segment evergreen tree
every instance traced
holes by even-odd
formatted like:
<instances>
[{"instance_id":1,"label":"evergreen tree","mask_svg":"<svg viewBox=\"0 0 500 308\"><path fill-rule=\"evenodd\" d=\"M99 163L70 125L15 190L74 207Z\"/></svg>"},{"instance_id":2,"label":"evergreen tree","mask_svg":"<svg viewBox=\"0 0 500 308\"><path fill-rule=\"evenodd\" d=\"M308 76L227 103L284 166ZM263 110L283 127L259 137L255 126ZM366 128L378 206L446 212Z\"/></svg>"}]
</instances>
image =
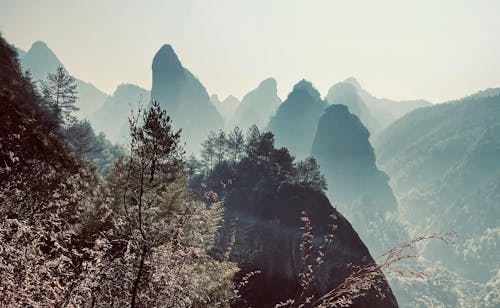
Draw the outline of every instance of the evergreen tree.
<instances>
[{"instance_id":1,"label":"evergreen tree","mask_svg":"<svg viewBox=\"0 0 500 308\"><path fill-rule=\"evenodd\" d=\"M131 118L130 123L132 141L130 156L117 162L108 179L107 188L109 193L106 199L111 200L110 209L113 228L105 231L108 240L112 247L106 257L110 274L100 285L95 286L94 293L99 302L107 303L114 302L120 306L139 307L163 306L167 307L198 306L205 306L217 301L227 300L234 295L232 287L231 278L234 273L234 267L228 263L216 261L208 253L213 244L222 213L220 203L214 203L209 209L203 203L193 201L185 188L186 180L183 158L183 150L180 145L180 131L174 131L169 118L156 101L152 107L142 114L142 118ZM115 279L119 279L122 283L116 284Z\"/></svg>"},{"instance_id":2,"label":"evergreen tree","mask_svg":"<svg viewBox=\"0 0 500 308\"><path fill-rule=\"evenodd\" d=\"M215 162L215 155L216 157L215 148L215 141L217 137L215 133L212 131L210 131L208 136L207 139L202 142L201 147L201 157L203 162L208 169L212 169L213 166Z\"/></svg>"},{"instance_id":3,"label":"evergreen tree","mask_svg":"<svg viewBox=\"0 0 500 308\"><path fill-rule=\"evenodd\" d=\"M227 149L231 158L233 162L237 162L241 157L244 152L244 149L245 143L243 131L237 126L235 126L230 132L228 135L227 145Z\"/></svg>"},{"instance_id":4,"label":"evergreen tree","mask_svg":"<svg viewBox=\"0 0 500 308\"><path fill-rule=\"evenodd\" d=\"M214 146L215 156L218 164L222 163L225 159L227 154L227 141L226 136L223 130L220 130L217 134L215 139L214 142Z\"/></svg>"},{"instance_id":5,"label":"evergreen tree","mask_svg":"<svg viewBox=\"0 0 500 308\"><path fill-rule=\"evenodd\" d=\"M327 184L325 176L320 172L320 168L316 161L313 157L309 157L304 160L298 162L296 167L297 169L297 174L296 181L314 189L320 191L327 190Z\"/></svg>"},{"instance_id":6,"label":"evergreen tree","mask_svg":"<svg viewBox=\"0 0 500 308\"><path fill-rule=\"evenodd\" d=\"M41 92L43 101L52 111L55 117L62 123L67 123L74 119L71 115L72 112L79 110L79 108L75 106L77 99L76 83L75 78L68 74L63 67L58 67L55 73L49 73L46 80L41 82Z\"/></svg>"}]
</instances>

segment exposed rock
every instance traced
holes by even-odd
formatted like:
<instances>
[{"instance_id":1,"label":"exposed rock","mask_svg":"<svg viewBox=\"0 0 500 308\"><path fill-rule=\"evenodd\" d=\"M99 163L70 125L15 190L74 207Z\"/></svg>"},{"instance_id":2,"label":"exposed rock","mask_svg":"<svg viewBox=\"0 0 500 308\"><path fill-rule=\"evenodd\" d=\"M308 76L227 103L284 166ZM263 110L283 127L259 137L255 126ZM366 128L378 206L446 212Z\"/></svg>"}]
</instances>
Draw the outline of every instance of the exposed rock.
<instances>
[{"instance_id":1,"label":"exposed rock","mask_svg":"<svg viewBox=\"0 0 500 308\"><path fill-rule=\"evenodd\" d=\"M206 137L207 133L211 130L217 130L222 128L223 124L222 118L211 101L205 88L200 82L191 72L184 68L170 45L166 44L160 48L153 59L152 68L152 81L151 100L155 100L159 102L161 107L172 117L174 127L182 129L182 137L184 142L186 142L187 151L197 153L200 148L200 144Z\"/></svg>"},{"instance_id":2,"label":"exposed rock","mask_svg":"<svg viewBox=\"0 0 500 308\"><path fill-rule=\"evenodd\" d=\"M407 239L405 233L396 221L387 222L386 214L397 212L397 201L388 183L389 177L377 169L374 152L369 140L370 135L357 116L349 112L345 105L332 105L326 109L319 122L317 131L312 148L312 155L316 158L327 178L328 184L328 194L331 200L352 223L372 253L379 255L398 243Z\"/></svg>"},{"instance_id":3,"label":"exposed rock","mask_svg":"<svg viewBox=\"0 0 500 308\"><path fill-rule=\"evenodd\" d=\"M298 275L301 271L301 260L300 245L302 241L302 231L301 212L305 210L311 221L315 247L320 246L325 235L332 234L330 225L334 223L338 226L334 233L334 240L326 251L325 261L316 272L316 278L309 294L318 297L341 284L349 274L348 264L367 266L374 262L367 249L347 220L333 208L324 194L320 192L290 184L286 184L276 191L245 189L234 190L225 198L225 222L228 229L237 217L236 240L233 249L233 256L241 268L240 277L256 269L262 272L250 278L250 283L242 291L243 299L247 301L241 307L273 307L277 302L284 301L297 295L299 279ZM367 295L354 302L350 307L398 307L391 289L381 273L378 280L384 291L384 298L377 296L375 290L370 290ZM334 215L335 219L329 216Z\"/></svg>"}]
</instances>

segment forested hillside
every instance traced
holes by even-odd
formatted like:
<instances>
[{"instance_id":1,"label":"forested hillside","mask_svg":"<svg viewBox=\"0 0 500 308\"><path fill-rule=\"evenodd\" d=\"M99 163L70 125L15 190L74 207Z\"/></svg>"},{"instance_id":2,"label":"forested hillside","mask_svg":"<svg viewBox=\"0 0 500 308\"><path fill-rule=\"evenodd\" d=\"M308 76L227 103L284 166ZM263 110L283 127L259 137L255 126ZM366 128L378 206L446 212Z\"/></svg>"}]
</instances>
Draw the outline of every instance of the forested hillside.
<instances>
[{"instance_id":1,"label":"forested hillside","mask_svg":"<svg viewBox=\"0 0 500 308\"><path fill-rule=\"evenodd\" d=\"M299 304L307 297L317 305L335 302L353 307L397 307L397 302L381 271L376 269L373 273L378 286L368 284L365 290L359 290L366 295L358 299L352 292L367 282L354 277L352 290L345 290L345 302L336 294L328 295L328 290L338 290L351 274L350 266L365 268L375 264L369 252L350 224L330 203L325 195L326 181L313 157L296 162L286 148L275 148L273 133L260 131L253 125L246 135L236 127L227 136L222 132L211 134L202 147L203 162L191 161L192 178L191 187L203 198L217 196L224 200L224 218L226 231L234 228L235 233L222 234L222 240L233 237L232 258L242 268L238 276L243 276L254 271L260 271L241 292L246 304L241 307L272 307L274 303L291 299ZM311 236L310 251L304 255L304 236ZM303 295L296 292L305 282L308 286ZM305 228L312 228L305 230L303 225L304 221L311 222ZM310 268L305 273L303 268Z\"/></svg>"},{"instance_id":2,"label":"forested hillside","mask_svg":"<svg viewBox=\"0 0 500 308\"><path fill-rule=\"evenodd\" d=\"M0 43L0 158L4 164L0 168L0 240L0 287L2 294L0 305L8 307L44 306L49 307L246 307L250 304L263 307L286 305L292 307L311 302L327 307L346 305L353 307L398 307L397 302L382 271L389 270L397 258L377 264L348 221L333 208L324 194L326 182L312 157L296 163L286 148L275 149L273 133L261 133L254 125L246 136L237 127L226 137L223 132L213 133L202 143L203 161L191 158L186 161L181 143L181 131L173 128L173 121L156 101L129 118L130 147L126 150L113 145L101 134L96 136L89 122L75 118L77 96L76 81L61 68L46 81L40 94L27 75L22 74L14 50L1 38Z\"/></svg>"},{"instance_id":3,"label":"forested hillside","mask_svg":"<svg viewBox=\"0 0 500 308\"><path fill-rule=\"evenodd\" d=\"M94 135L75 136L74 129L85 124L71 117L65 108L75 103L67 95L53 101L50 89L41 96L34 89L29 78L22 75L15 53L4 40L0 38L0 158L2 162L0 169L0 286L1 292L0 307L100 307L203 306L228 303L234 296L232 278L237 269L230 263L212 258L209 254L220 219L221 207L216 204L210 208L192 199L185 186L185 178L178 132L171 130L171 119L156 105L141 115L141 126L132 125L132 150L114 162L107 178L101 178L86 156L93 151L86 151L81 142ZM74 87L74 81L70 76L60 75L71 87L60 93L69 94Z\"/></svg>"},{"instance_id":4,"label":"forested hillside","mask_svg":"<svg viewBox=\"0 0 500 308\"><path fill-rule=\"evenodd\" d=\"M473 95L472 97L416 110L401 118L374 139L379 166L391 177L391 184L399 200L401 217L408 222L408 228L412 235L433 232L456 231L460 239L455 246L449 247L427 245L424 250L424 255L430 258L441 260L445 268L460 277L471 285L478 283L486 285L493 284L498 280L499 248L500 184L500 96ZM453 296L474 297L476 303L489 307L498 304L498 292L487 288L477 294L469 294L474 288L461 288L465 295L458 294Z\"/></svg>"}]
</instances>

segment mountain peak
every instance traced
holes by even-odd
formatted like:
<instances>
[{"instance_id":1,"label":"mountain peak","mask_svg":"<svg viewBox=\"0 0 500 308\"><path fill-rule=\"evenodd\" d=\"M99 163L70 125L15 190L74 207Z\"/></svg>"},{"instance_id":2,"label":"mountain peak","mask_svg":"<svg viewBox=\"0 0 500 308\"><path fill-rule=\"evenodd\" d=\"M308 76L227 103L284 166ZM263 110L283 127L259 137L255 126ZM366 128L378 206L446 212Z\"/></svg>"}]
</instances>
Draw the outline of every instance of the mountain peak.
<instances>
[{"instance_id":1,"label":"mountain peak","mask_svg":"<svg viewBox=\"0 0 500 308\"><path fill-rule=\"evenodd\" d=\"M258 87L261 88L267 88L276 89L277 87L277 81L273 78L272 77L264 80L260 83Z\"/></svg>"},{"instance_id":2,"label":"mountain peak","mask_svg":"<svg viewBox=\"0 0 500 308\"><path fill-rule=\"evenodd\" d=\"M177 55L171 45L165 43L158 51L154 56L152 66L153 70L157 69L174 68L182 68L182 65Z\"/></svg>"},{"instance_id":3,"label":"mountain peak","mask_svg":"<svg viewBox=\"0 0 500 308\"><path fill-rule=\"evenodd\" d=\"M41 41L36 41L21 59L21 63L24 68L29 68L34 80L42 80L47 77L47 73L51 73L55 72L58 67L64 67L64 66L53 51L51 50L45 42Z\"/></svg>"},{"instance_id":4,"label":"mountain peak","mask_svg":"<svg viewBox=\"0 0 500 308\"><path fill-rule=\"evenodd\" d=\"M39 48L50 49L46 43L42 41L37 41L32 44L31 49L35 48Z\"/></svg>"},{"instance_id":5,"label":"mountain peak","mask_svg":"<svg viewBox=\"0 0 500 308\"><path fill-rule=\"evenodd\" d=\"M348 83L352 85L357 89L362 89L362 88L359 82L356 78L352 77L350 77L346 79L345 78L344 83Z\"/></svg>"},{"instance_id":6,"label":"mountain peak","mask_svg":"<svg viewBox=\"0 0 500 308\"><path fill-rule=\"evenodd\" d=\"M295 92L297 92L304 91L308 93L308 95L316 99L320 99L320 94L318 90L314 87L310 81L303 79L300 81L295 85L294 86L291 94Z\"/></svg>"},{"instance_id":7,"label":"mountain peak","mask_svg":"<svg viewBox=\"0 0 500 308\"><path fill-rule=\"evenodd\" d=\"M232 95L228 95L223 101L223 103L236 104L238 104L240 102L236 97Z\"/></svg>"}]
</instances>

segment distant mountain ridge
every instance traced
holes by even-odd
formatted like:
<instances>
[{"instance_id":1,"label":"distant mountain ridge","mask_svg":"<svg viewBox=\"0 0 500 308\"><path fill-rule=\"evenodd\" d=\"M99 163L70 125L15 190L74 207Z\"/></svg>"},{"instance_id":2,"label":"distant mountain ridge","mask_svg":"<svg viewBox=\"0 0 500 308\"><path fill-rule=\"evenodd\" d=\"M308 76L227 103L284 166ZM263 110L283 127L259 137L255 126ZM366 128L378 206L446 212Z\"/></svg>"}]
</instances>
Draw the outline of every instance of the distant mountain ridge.
<instances>
[{"instance_id":1,"label":"distant mountain ridge","mask_svg":"<svg viewBox=\"0 0 500 308\"><path fill-rule=\"evenodd\" d=\"M341 82L337 83L330 88L327 95L327 99L330 104L339 104L347 106L349 109L349 111L356 115L369 130L372 134L381 130L382 126L376 118L372 115L372 111L368 107L358 92L359 88L352 84L347 82Z\"/></svg>"},{"instance_id":2,"label":"distant mountain ridge","mask_svg":"<svg viewBox=\"0 0 500 308\"><path fill-rule=\"evenodd\" d=\"M239 126L244 129L256 124L260 129L264 129L268 124L271 118L276 112L282 100L277 96L277 81L273 78L269 78L262 81L257 88L245 95L235 111L230 121L230 126Z\"/></svg>"},{"instance_id":3,"label":"distant mountain ridge","mask_svg":"<svg viewBox=\"0 0 500 308\"><path fill-rule=\"evenodd\" d=\"M395 120L407 113L418 108L432 105L432 103L422 99L397 101L385 98L377 98L364 89L356 79L352 77L345 79L344 83L352 84L357 90L359 96L367 107L368 107L372 116L378 123L381 129L386 127ZM376 133L373 130L372 133Z\"/></svg>"},{"instance_id":4,"label":"distant mountain ridge","mask_svg":"<svg viewBox=\"0 0 500 308\"><path fill-rule=\"evenodd\" d=\"M277 145L287 147L291 153L299 158L303 158L309 156L311 147L316 131L319 119L327 105L321 98L320 93L313 87L312 83L306 80L302 80L295 85L285 101L279 107L276 113L269 122L268 129L275 134Z\"/></svg>"},{"instance_id":5,"label":"distant mountain ridge","mask_svg":"<svg viewBox=\"0 0 500 308\"><path fill-rule=\"evenodd\" d=\"M493 282L498 276L500 260L500 163L500 95L488 96L482 91L474 95L462 99L415 110L400 118L374 139L379 166L391 177L391 184L398 198L401 217L408 222L409 230L413 234L456 231L461 239L454 247L427 245L423 251L425 256L441 261L443 265L463 279L483 284L489 280ZM498 296L498 292L489 296Z\"/></svg>"},{"instance_id":6,"label":"distant mountain ridge","mask_svg":"<svg viewBox=\"0 0 500 308\"><path fill-rule=\"evenodd\" d=\"M312 145L311 154L318 162L328 181L328 189L327 194L332 202L351 222L373 255L379 255L387 251L399 243L409 239L403 227L395 221L387 219L388 214L396 215L398 206L397 201L389 184L389 177L377 168L375 154L369 140L370 134L357 116L350 112L347 106L334 104L328 107L319 120L317 131Z\"/></svg>"},{"instance_id":7,"label":"distant mountain ridge","mask_svg":"<svg viewBox=\"0 0 500 308\"><path fill-rule=\"evenodd\" d=\"M18 49L17 52L22 68L30 70L33 80L45 80L48 73L54 73L58 67L66 68L53 51L49 48L45 42L36 41L27 52ZM104 92L98 89L91 83L76 78L78 97L77 105L80 109L76 114L87 117L98 109L102 104L108 95Z\"/></svg>"},{"instance_id":8,"label":"distant mountain ridge","mask_svg":"<svg viewBox=\"0 0 500 308\"><path fill-rule=\"evenodd\" d=\"M211 103L212 102L213 103L219 112L223 117L226 124L229 123L229 122L237 109L240 103L240 102L237 98L232 95L227 96L224 100L220 101L220 100L217 94L214 94L210 96Z\"/></svg>"},{"instance_id":9,"label":"distant mountain ridge","mask_svg":"<svg viewBox=\"0 0 500 308\"><path fill-rule=\"evenodd\" d=\"M139 104L145 105L149 103L150 99L150 91L147 90L132 84L120 84L113 93L112 95L107 97L105 101L99 109L90 115L89 119L96 130L104 132L112 142L123 144L126 143L130 134L128 127L128 119L132 111L137 111Z\"/></svg>"},{"instance_id":10,"label":"distant mountain ridge","mask_svg":"<svg viewBox=\"0 0 500 308\"><path fill-rule=\"evenodd\" d=\"M158 51L153 58L152 67L152 78L151 101L158 101L163 109L172 117L174 127L182 129L183 142L186 142L187 151L193 153L198 154L201 142L205 139L209 131L223 129L223 120L215 106L210 100L209 96L205 88L201 83L190 71L183 67L178 57L170 45L165 44Z\"/></svg>"}]
</instances>

